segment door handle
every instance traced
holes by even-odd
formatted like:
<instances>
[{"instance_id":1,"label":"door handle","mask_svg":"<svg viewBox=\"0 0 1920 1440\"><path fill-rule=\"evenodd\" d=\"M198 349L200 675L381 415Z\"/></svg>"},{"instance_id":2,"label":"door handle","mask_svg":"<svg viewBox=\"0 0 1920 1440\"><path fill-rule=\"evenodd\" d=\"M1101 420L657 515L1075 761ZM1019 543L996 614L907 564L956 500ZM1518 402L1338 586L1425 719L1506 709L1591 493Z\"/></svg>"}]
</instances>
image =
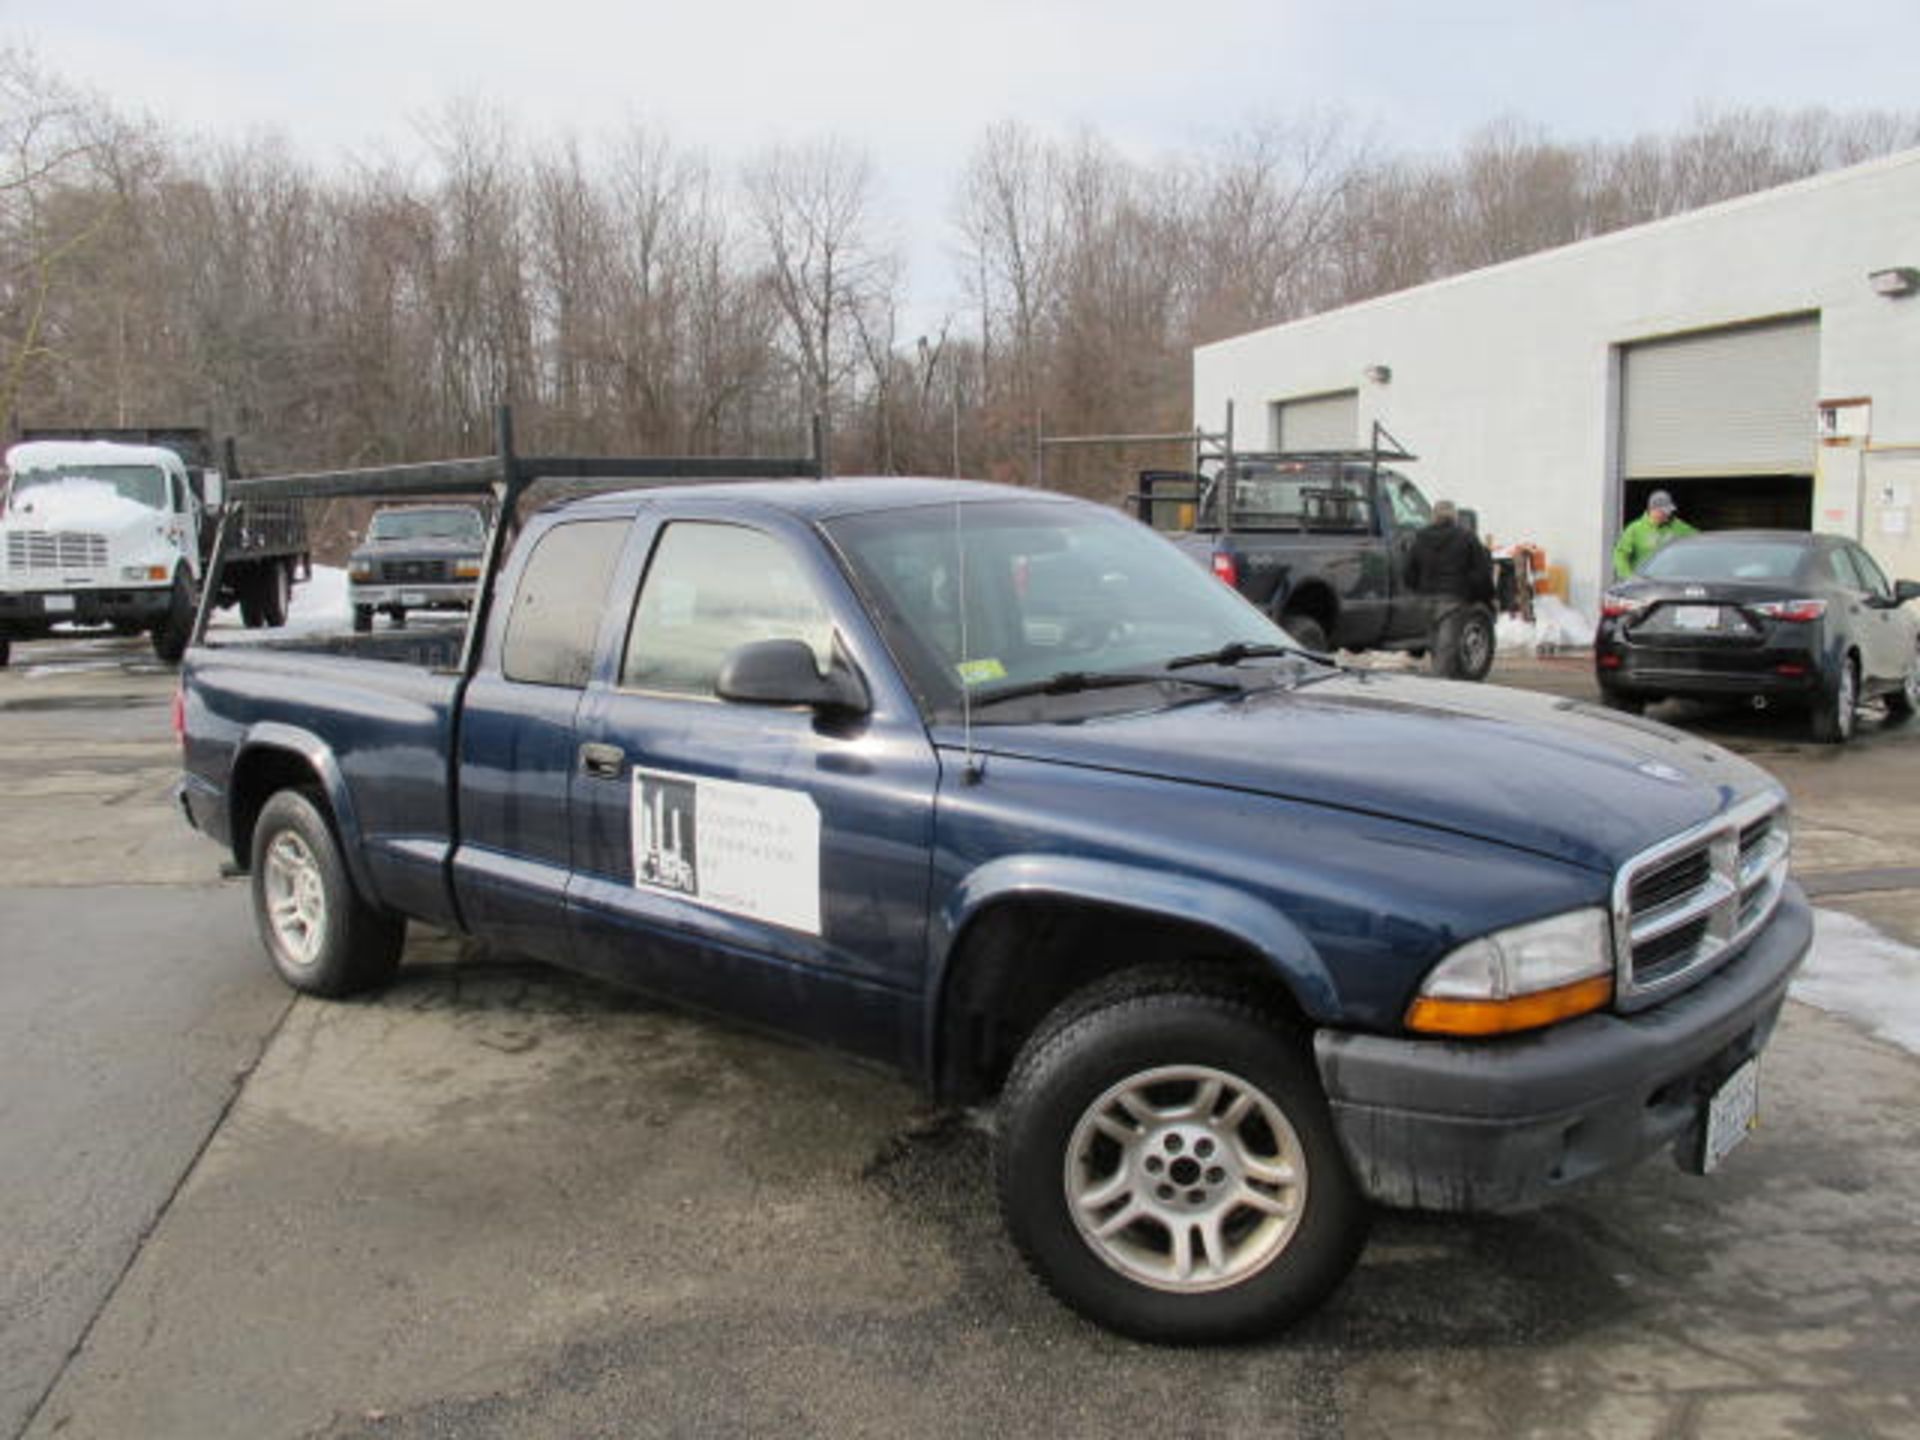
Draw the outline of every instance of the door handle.
<instances>
[{"instance_id":1,"label":"door handle","mask_svg":"<svg viewBox=\"0 0 1920 1440\"><path fill-rule=\"evenodd\" d=\"M579 754L581 769L588 775L598 778L619 779L622 773L625 759L623 750L617 746L599 743L585 743L580 747Z\"/></svg>"}]
</instances>

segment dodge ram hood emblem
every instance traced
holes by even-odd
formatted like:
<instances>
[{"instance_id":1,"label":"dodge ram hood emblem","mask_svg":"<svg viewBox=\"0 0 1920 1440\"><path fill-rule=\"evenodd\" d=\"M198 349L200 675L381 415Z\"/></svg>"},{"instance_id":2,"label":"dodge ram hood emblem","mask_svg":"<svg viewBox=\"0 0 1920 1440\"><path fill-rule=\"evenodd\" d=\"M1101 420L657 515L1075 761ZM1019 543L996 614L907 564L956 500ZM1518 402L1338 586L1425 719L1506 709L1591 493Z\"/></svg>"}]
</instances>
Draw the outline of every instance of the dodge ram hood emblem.
<instances>
[{"instance_id":1,"label":"dodge ram hood emblem","mask_svg":"<svg viewBox=\"0 0 1920 1440\"><path fill-rule=\"evenodd\" d=\"M1686 783L1687 777L1682 771L1661 762L1648 760L1641 762L1635 767L1637 771L1652 778L1671 783Z\"/></svg>"}]
</instances>

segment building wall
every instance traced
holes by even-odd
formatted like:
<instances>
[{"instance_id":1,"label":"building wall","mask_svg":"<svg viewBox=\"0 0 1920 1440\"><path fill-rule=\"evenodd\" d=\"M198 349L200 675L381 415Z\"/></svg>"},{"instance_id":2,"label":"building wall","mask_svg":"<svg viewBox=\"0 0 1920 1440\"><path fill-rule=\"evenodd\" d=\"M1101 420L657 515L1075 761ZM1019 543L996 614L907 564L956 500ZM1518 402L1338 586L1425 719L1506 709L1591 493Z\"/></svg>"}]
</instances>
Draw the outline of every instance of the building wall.
<instances>
[{"instance_id":1,"label":"building wall","mask_svg":"<svg viewBox=\"0 0 1920 1440\"><path fill-rule=\"evenodd\" d=\"M1617 527L1618 347L1653 337L1810 311L1820 314L1820 398L1871 396L1873 433L1864 463L1866 503L1842 521L1822 522L1823 496L1816 488L1815 526L1853 529L1896 570L1920 579L1920 547L1908 563L1897 554L1911 547L1880 535L1877 474L1910 476L1901 446L1920 446L1920 295L1893 300L1872 293L1868 271L1920 264L1920 149L1825 176L1201 348L1195 352L1195 421L1216 430L1234 401L1236 442L1245 449L1265 445L1271 401L1359 386L1362 433L1379 418L1421 459L1409 469L1429 492L1475 506L1496 541L1531 539L1569 567L1573 603L1592 615ZM1362 373L1372 366L1390 367L1390 381L1370 383ZM1811 406L1808 417L1809 470L1817 450Z\"/></svg>"}]
</instances>

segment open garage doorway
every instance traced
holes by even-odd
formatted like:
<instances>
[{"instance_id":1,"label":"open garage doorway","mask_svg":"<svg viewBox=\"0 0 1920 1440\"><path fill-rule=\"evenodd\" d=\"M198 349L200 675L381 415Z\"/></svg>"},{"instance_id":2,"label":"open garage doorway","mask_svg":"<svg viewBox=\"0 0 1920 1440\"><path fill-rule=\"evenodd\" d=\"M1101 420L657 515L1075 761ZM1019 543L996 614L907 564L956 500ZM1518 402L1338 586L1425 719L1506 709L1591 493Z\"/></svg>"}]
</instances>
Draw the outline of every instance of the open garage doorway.
<instances>
[{"instance_id":1,"label":"open garage doorway","mask_svg":"<svg viewBox=\"0 0 1920 1440\"><path fill-rule=\"evenodd\" d=\"M1644 513L1648 498L1656 490L1664 489L1674 497L1680 518L1700 531L1754 528L1811 530L1813 515L1813 476L1784 474L1778 475L1685 478L1657 480L1628 480L1624 485L1623 512L1618 519L1622 527Z\"/></svg>"}]
</instances>

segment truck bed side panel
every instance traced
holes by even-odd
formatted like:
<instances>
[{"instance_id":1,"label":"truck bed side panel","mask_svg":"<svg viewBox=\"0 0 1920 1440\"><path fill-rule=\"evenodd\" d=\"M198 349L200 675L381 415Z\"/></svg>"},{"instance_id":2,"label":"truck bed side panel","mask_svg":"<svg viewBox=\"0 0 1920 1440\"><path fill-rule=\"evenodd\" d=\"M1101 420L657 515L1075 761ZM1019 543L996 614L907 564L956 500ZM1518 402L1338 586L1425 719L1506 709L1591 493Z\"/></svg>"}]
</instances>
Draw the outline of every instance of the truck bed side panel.
<instances>
[{"instance_id":1,"label":"truck bed side panel","mask_svg":"<svg viewBox=\"0 0 1920 1440\"><path fill-rule=\"evenodd\" d=\"M457 924L445 867L453 835L447 760L456 675L419 666L301 650L235 646L197 648L182 673L188 708L188 770L225 795L230 806L234 769L262 745L302 754L345 792L335 807L344 852L363 861L362 880L379 902L401 913L439 925Z\"/></svg>"}]
</instances>

